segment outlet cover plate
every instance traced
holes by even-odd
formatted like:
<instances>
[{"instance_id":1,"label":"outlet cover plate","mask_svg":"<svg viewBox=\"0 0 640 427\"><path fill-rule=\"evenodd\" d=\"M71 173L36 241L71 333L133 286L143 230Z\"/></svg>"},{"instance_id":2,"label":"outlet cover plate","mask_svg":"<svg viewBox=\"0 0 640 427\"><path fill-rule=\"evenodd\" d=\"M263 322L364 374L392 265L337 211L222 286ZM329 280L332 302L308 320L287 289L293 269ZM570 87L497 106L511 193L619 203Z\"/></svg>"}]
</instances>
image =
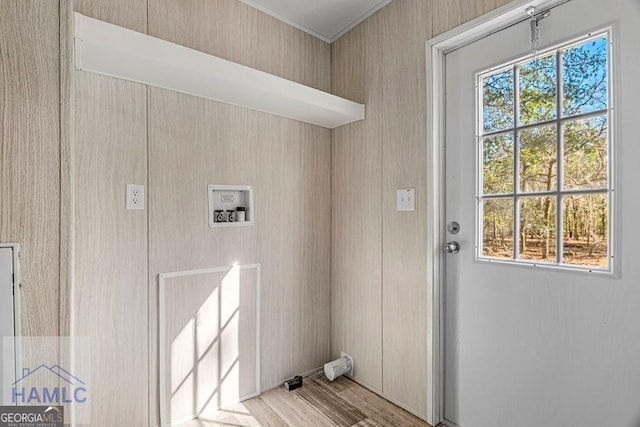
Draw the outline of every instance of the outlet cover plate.
<instances>
[{"instance_id":1,"label":"outlet cover plate","mask_svg":"<svg viewBox=\"0 0 640 427\"><path fill-rule=\"evenodd\" d=\"M144 185L134 184L126 184L126 210L144 210L145 200Z\"/></svg>"},{"instance_id":2,"label":"outlet cover plate","mask_svg":"<svg viewBox=\"0 0 640 427\"><path fill-rule=\"evenodd\" d=\"M415 188L405 188L403 189L397 189L397 211L415 211Z\"/></svg>"}]
</instances>

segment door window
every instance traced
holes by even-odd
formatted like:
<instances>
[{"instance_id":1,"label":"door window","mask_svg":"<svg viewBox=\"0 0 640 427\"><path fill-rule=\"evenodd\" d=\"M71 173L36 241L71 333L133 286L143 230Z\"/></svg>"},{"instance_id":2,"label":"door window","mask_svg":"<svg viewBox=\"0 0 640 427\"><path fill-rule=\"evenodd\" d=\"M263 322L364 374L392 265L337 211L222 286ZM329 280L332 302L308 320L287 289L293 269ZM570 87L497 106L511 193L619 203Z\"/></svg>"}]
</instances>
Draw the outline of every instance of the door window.
<instances>
[{"instance_id":1,"label":"door window","mask_svg":"<svg viewBox=\"0 0 640 427\"><path fill-rule=\"evenodd\" d=\"M591 270L610 270L611 248L612 189L611 180L610 35L608 31L602 31L561 46L477 74L477 138L478 146L476 259L568 267Z\"/></svg>"}]
</instances>

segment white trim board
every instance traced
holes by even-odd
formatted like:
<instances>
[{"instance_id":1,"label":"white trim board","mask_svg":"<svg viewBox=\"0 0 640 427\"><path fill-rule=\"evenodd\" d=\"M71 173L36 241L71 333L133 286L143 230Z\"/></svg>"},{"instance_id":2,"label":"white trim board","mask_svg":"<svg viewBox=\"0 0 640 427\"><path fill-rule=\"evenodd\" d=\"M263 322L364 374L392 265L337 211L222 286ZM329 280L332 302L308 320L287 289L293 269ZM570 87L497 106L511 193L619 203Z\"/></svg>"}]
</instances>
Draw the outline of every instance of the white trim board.
<instances>
[{"instance_id":1,"label":"white trim board","mask_svg":"<svg viewBox=\"0 0 640 427\"><path fill-rule=\"evenodd\" d=\"M427 314L430 326L427 332L429 363L427 367L428 389L427 421L435 426L444 420L444 386L445 366L444 344L445 336L444 313L444 261L442 247L445 242L445 179L444 156L445 120L444 67L446 54L516 23L529 18L526 9L534 6L538 12L566 3L571 0L515 0L473 20L426 41L427 111L427 168L428 172L427 229L427 268L430 273L427 278L427 290L430 303L427 308Z\"/></svg>"},{"instance_id":2,"label":"white trim board","mask_svg":"<svg viewBox=\"0 0 640 427\"><path fill-rule=\"evenodd\" d=\"M514 0L507 4L433 38L427 41L427 46L445 54L464 46L521 21L529 19L526 9L533 6L538 12L558 6L572 0Z\"/></svg>"},{"instance_id":3,"label":"white trim board","mask_svg":"<svg viewBox=\"0 0 640 427\"><path fill-rule=\"evenodd\" d=\"M76 69L131 81L267 113L332 129L365 118L365 106L323 91L183 46L82 15L76 12L74 44Z\"/></svg>"},{"instance_id":4,"label":"white trim board","mask_svg":"<svg viewBox=\"0 0 640 427\"><path fill-rule=\"evenodd\" d=\"M16 337L22 336L21 307L22 286L20 262L20 244L16 243L0 243L0 248L7 248L12 249L13 260L14 286L14 315L15 319L14 328L14 332ZM16 356L16 363L19 359L17 353Z\"/></svg>"},{"instance_id":5,"label":"white trim board","mask_svg":"<svg viewBox=\"0 0 640 427\"><path fill-rule=\"evenodd\" d=\"M14 338L14 347L13 351L14 355L14 373L16 379L20 377L22 362L22 345L16 345L16 338L22 337L22 287L20 261L20 244L16 243L0 243L0 248L8 249L12 249L13 285L13 290L14 294L13 301Z\"/></svg>"},{"instance_id":6,"label":"white trim board","mask_svg":"<svg viewBox=\"0 0 640 427\"><path fill-rule=\"evenodd\" d=\"M158 275L159 285L159 382L160 426L166 426L177 425L194 418L180 420L172 422L168 422L169 416L169 403L164 393L167 384L166 371L167 367L166 340L166 335L167 329L165 313L166 309L166 279L198 275L230 272L236 270L256 269L256 362L256 391L240 398L237 403L260 395L261 391L260 380L261 382L260 357L260 312L261 288L260 284L261 278L261 264L248 264L243 265L224 266L211 268L162 273ZM197 417L196 413L193 418Z\"/></svg>"}]
</instances>

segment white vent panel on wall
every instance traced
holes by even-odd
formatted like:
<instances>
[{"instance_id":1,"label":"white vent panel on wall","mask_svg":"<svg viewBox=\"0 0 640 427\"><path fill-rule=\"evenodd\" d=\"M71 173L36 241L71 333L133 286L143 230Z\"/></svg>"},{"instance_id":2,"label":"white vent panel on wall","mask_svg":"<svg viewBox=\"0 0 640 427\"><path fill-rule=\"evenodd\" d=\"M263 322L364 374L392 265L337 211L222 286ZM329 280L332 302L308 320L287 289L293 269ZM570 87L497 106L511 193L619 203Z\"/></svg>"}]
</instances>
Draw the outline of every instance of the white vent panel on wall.
<instances>
[{"instance_id":1,"label":"white vent panel on wall","mask_svg":"<svg viewBox=\"0 0 640 427\"><path fill-rule=\"evenodd\" d=\"M159 355L160 405L161 425L176 425L198 417L207 418L213 416L218 409L259 395L261 390L260 367L260 264L246 264L159 274Z\"/></svg>"}]
</instances>

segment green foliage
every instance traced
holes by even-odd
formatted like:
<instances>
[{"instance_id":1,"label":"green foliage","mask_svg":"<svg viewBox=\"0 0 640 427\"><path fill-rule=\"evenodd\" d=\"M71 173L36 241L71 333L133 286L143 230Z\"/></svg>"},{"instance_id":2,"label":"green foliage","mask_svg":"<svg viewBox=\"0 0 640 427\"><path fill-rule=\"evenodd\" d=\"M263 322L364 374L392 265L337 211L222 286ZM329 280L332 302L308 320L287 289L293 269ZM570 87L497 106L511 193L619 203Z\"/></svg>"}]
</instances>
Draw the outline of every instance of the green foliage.
<instances>
[{"instance_id":1,"label":"green foliage","mask_svg":"<svg viewBox=\"0 0 640 427\"><path fill-rule=\"evenodd\" d=\"M485 133L497 131L513 127L514 107L514 79L512 70L507 70L492 75L486 76L482 81L483 89L483 129Z\"/></svg>"},{"instance_id":2,"label":"green foliage","mask_svg":"<svg viewBox=\"0 0 640 427\"><path fill-rule=\"evenodd\" d=\"M564 117L601 110L607 108L608 98L607 38L602 37L562 51L563 94L563 113Z\"/></svg>"},{"instance_id":3,"label":"green foliage","mask_svg":"<svg viewBox=\"0 0 640 427\"><path fill-rule=\"evenodd\" d=\"M520 132L519 136L520 156L520 190L527 193L531 192L550 191L556 189L556 164L557 160L556 156L557 134L555 125L526 129Z\"/></svg>"},{"instance_id":4,"label":"green foliage","mask_svg":"<svg viewBox=\"0 0 640 427\"><path fill-rule=\"evenodd\" d=\"M519 125L526 125L538 123L556 118L556 55L549 55L541 58L536 58L517 67L519 78L519 91L520 95L519 104Z\"/></svg>"},{"instance_id":5,"label":"green foliage","mask_svg":"<svg viewBox=\"0 0 640 427\"><path fill-rule=\"evenodd\" d=\"M513 161L514 157L513 150L513 134L509 133L485 138L483 142L483 188L485 194L501 194L513 192Z\"/></svg>"},{"instance_id":6,"label":"green foliage","mask_svg":"<svg viewBox=\"0 0 640 427\"><path fill-rule=\"evenodd\" d=\"M607 116L603 115L591 118L567 122L564 128L564 188L570 189L597 188L606 188L608 177L608 135Z\"/></svg>"}]
</instances>

